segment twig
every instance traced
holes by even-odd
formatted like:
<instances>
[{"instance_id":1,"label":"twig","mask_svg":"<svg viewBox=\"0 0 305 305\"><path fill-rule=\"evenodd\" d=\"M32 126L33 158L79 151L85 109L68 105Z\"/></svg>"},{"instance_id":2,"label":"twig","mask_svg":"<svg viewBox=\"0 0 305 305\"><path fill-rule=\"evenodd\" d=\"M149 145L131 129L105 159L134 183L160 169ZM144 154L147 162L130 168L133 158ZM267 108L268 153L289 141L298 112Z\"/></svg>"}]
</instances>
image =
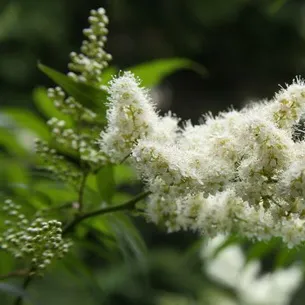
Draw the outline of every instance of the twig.
<instances>
[{"instance_id":1,"label":"twig","mask_svg":"<svg viewBox=\"0 0 305 305\"><path fill-rule=\"evenodd\" d=\"M32 268L28 273L23 282L22 289L25 291L31 282L33 278L32 272ZM19 295L14 303L14 305L22 305L23 303L23 295Z\"/></svg>"},{"instance_id":2,"label":"twig","mask_svg":"<svg viewBox=\"0 0 305 305\"><path fill-rule=\"evenodd\" d=\"M124 157L119 163L120 164L122 164L130 157L131 153L130 153Z\"/></svg>"},{"instance_id":3,"label":"twig","mask_svg":"<svg viewBox=\"0 0 305 305\"><path fill-rule=\"evenodd\" d=\"M78 217L73 220L68 224L66 226L63 230L63 235L67 234L69 232L77 225L81 222L89 218L109 213L118 211L127 210L133 209L136 203L148 196L151 192L143 192L124 204L113 206L111 206L104 208L99 209L95 211L89 212Z\"/></svg>"},{"instance_id":4,"label":"twig","mask_svg":"<svg viewBox=\"0 0 305 305\"><path fill-rule=\"evenodd\" d=\"M52 207L50 207L42 209L42 212L47 212L57 210L68 209L73 207L73 203L71 202L67 203L64 203L64 204Z\"/></svg>"},{"instance_id":5,"label":"twig","mask_svg":"<svg viewBox=\"0 0 305 305\"><path fill-rule=\"evenodd\" d=\"M4 280L15 277L22 277L28 275L29 271L28 269L21 269L23 270L19 270L13 271L3 275L0 275L0 280Z\"/></svg>"}]
</instances>

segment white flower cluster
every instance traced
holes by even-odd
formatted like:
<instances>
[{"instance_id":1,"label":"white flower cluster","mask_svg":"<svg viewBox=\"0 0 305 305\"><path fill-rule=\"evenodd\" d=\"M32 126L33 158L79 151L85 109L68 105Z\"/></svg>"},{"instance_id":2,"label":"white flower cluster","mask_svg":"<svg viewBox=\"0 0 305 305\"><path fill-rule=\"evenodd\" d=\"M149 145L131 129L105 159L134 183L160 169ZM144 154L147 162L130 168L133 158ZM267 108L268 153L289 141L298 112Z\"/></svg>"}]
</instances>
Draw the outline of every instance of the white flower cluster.
<instances>
[{"instance_id":1,"label":"white flower cluster","mask_svg":"<svg viewBox=\"0 0 305 305\"><path fill-rule=\"evenodd\" d=\"M201 125L193 125L189 122L185 123L183 128L178 128L178 120L170 115L162 117L158 114L146 90L140 87L139 82L131 73L127 72L111 81L108 88L109 98L109 108L107 114L108 126L101 134L101 150L114 162L119 162L128 156L151 193L146 211L148 218L155 222L166 226L169 231L188 229L199 231L208 236L214 236L220 233L236 232L248 237L267 240L274 236L281 237L291 248L305 240L305 203L303 194L305 193L305 141L295 139L295 126L300 123L301 117L305 110L305 84L298 79L275 95L271 101L251 105L240 111L229 111L214 117L207 115Z\"/></svg>"},{"instance_id":2,"label":"white flower cluster","mask_svg":"<svg viewBox=\"0 0 305 305\"><path fill-rule=\"evenodd\" d=\"M263 305L288 305L294 293L301 283L303 279L303 272L300 267L296 265L286 269L279 269L273 272L258 276L261 272L260 262L256 260L252 260L246 264L246 259L241 249L238 245L230 245L221 249L226 240L225 236L218 236L205 243L201 254L204 264L204 270L208 277L215 282L220 284L225 287L232 289L235 293L237 300L223 295L221 301L210 303L220 305L224 304Z\"/></svg>"},{"instance_id":3,"label":"white flower cluster","mask_svg":"<svg viewBox=\"0 0 305 305\"><path fill-rule=\"evenodd\" d=\"M100 144L101 148L109 157L112 162L119 162L130 155L135 145L142 139L154 139L154 141L163 143L170 139L177 127L178 119L169 115L164 118L160 118L156 112L155 107L150 98L146 90L140 87L140 82L130 72L126 72L120 77L110 81L108 89L109 99L107 115L108 125L105 131L102 130Z\"/></svg>"}]
</instances>

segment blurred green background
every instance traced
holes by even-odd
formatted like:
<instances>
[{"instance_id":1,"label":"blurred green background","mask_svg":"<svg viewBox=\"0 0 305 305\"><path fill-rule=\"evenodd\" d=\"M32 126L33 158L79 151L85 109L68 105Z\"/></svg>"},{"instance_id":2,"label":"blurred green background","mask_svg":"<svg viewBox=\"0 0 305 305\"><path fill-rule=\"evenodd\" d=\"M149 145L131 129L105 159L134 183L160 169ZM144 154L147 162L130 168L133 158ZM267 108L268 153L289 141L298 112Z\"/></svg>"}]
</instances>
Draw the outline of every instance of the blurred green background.
<instances>
[{"instance_id":1,"label":"blurred green background","mask_svg":"<svg viewBox=\"0 0 305 305\"><path fill-rule=\"evenodd\" d=\"M110 19L107 50L113 57L112 65L122 69L155 59L178 57L188 58L206 67L204 76L189 70L181 70L166 78L153 93L158 98L161 111L171 110L183 119L192 118L195 122L203 112L210 111L216 113L232 105L237 108L252 100L271 97L279 86L291 81L297 75L305 75L305 2L301 0L168 0L111 0L107 1L91 0L82 1L62 0L14 0L0 0L0 107L16 107L36 112L32 96L33 89L38 86L52 86L51 82L37 69L37 62L40 61L58 70L66 72L70 51L78 50L83 38L81 30L87 26L87 20L90 9L104 6ZM118 251L106 252L97 232L92 231L87 235L88 245L80 245L76 260L72 253L64 267L60 263L42 280L37 282L30 290L34 304L109 304L114 305L137 304L158 304L162 305L193 304L203 288L207 284L202 273L198 257L198 236L190 233L168 234L136 217L132 220L139 229L148 248L148 254L145 258L127 260ZM276 256L281 263L294 253L280 249L280 244L269 248L262 245L258 250L246 245L254 253L264 253L264 266L270 269ZM9 258L2 258L2 270L9 269ZM11 304L11 297L1 298L0 290L0 304ZM302 290L296 298L295 304L302 304ZM303 248L297 254L302 260L305 256ZM5 150L0 148L3 168ZM2 187L5 183L3 176L0 180ZM20 284L20 278L13 282ZM14 170L19 168L16 162Z\"/></svg>"}]
</instances>

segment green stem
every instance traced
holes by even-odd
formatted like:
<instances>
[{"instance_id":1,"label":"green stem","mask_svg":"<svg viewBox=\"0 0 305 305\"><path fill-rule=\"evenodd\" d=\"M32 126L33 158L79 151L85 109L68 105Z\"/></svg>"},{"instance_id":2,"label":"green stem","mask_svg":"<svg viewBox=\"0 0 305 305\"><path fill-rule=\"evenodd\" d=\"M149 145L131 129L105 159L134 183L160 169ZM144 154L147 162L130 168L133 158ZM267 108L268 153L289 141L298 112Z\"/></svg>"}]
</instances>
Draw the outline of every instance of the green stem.
<instances>
[{"instance_id":1,"label":"green stem","mask_svg":"<svg viewBox=\"0 0 305 305\"><path fill-rule=\"evenodd\" d=\"M82 179L80 185L79 193L78 198L78 202L79 206L78 208L78 212L81 213L83 209L83 202L84 192L86 181L88 175L85 171L85 173L83 173Z\"/></svg>"},{"instance_id":2,"label":"green stem","mask_svg":"<svg viewBox=\"0 0 305 305\"><path fill-rule=\"evenodd\" d=\"M66 226L63 230L63 235L67 234L68 232L72 231L73 228L81 222L89 218L109 213L114 212L125 210L129 210L134 208L135 204L146 197L151 193L149 192L143 192L124 204L106 207L107 208L102 208L95 211L89 212L78 217L73 220L68 224Z\"/></svg>"},{"instance_id":3,"label":"green stem","mask_svg":"<svg viewBox=\"0 0 305 305\"><path fill-rule=\"evenodd\" d=\"M24 292L25 291L31 282L33 278L33 275L31 274L31 270L29 271L23 282L22 288ZM22 305L23 303L24 296L22 295L20 295L20 297L19 295L14 303L14 305Z\"/></svg>"},{"instance_id":4,"label":"green stem","mask_svg":"<svg viewBox=\"0 0 305 305\"><path fill-rule=\"evenodd\" d=\"M122 164L130 157L131 153L130 153L124 157L119 163L120 164Z\"/></svg>"},{"instance_id":5,"label":"green stem","mask_svg":"<svg viewBox=\"0 0 305 305\"><path fill-rule=\"evenodd\" d=\"M25 276L29 274L29 270L27 269L21 269L23 270L19 270L13 271L3 275L0 275L0 280L4 280L14 277L21 277Z\"/></svg>"},{"instance_id":6,"label":"green stem","mask_svg":"<svg viewBox=\"0 0 305 305\"><path fill-rule=\"evenodd\" d=\"M49 212L58 210L69 209L73 207L73 203L69 202L70 203L65 203L61 205L52 207L50 207L42 209L42 212Z\"/></svg>"}]
</instances>

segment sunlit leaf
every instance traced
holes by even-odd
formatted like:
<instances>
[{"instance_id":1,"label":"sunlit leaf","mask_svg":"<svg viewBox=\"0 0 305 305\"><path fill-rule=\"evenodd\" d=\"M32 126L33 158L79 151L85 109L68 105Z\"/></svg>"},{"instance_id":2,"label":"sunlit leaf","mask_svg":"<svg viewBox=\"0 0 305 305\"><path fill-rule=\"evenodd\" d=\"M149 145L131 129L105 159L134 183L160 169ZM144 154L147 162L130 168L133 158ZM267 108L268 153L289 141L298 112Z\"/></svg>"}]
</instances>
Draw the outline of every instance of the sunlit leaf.
<instances>
[{"instance_id":1,"label":"sunlit leaf","mask_svg":"<svg viewBox=\"0 0 305 305\"><path fill-rule=\"evenodd\" d=\"M42 139L47 140L50 138L50 134L48 129L44 121L39 117L32 112L26 109L20 108L6 108L2 110L3 113L13 120L15 124L21 128L25 129L30 130L36 134L36 135Z\"/></svg>"},{"instance_id":2,"label":"sunlit leaf","mask_svg":"<svg viewBox=\"0 0 305 305\"><path fill-rule=\"evenodd\" d=\"M294 261L297 256L298 253L303 261L305 258L305 252L303 247L303 251L299 251L301 250L296 248L290 249L285 245L282 245L277 254L274 261L274 267L277 268L281 268L285 267L291 263L293 261Z\"/></svg>"},{"instance_id":3,"label":"sunlit leaf","mask_svg":"<svg viewBox=\"0 0 305 305\"><path fill-rule=\"evenodd\" d=\"M12 155L19 156L21 157L26 155L26 151L23 146L19 143L13 132L10 131L2 128L0 126L0 147L3 147L5 151Z\"/></svg>"},{"instance_id":4,"label":"sunlit leaf","mask_svg":"<svg viewBox=\"0 0 305 305\"><path fill-rule=\"evenodd\" d=\"M129 166L124 164L119 164L121 165L116 165L114 169L114 174L115 180L117 184L130 184L136 181L137 181L137 176L134 170Z\"/></svg>"},{"instance_id":5,"label":"sunlit leaf","mask_svg":"<svg viewBox=\"0 0 305 305\"><path fill-rule=\"evenodd\" d=\"M107 85L107 84L112 78L112 76L117 74L118 70L116 67L112 66L109 67L102 72L102 80L101 85Z\"/></svg>"},{"instance_id":6,"label":"sunlit leaf","mask_svg":"<svg viewBox=\"0 0 305 305\"><path fill-rule=\"evenodd\" d=\"M116 205L118 205L122 203L122 202L126 202L132 199L133 197L130 193L126 192L125 193L122 189L122 191L119 191L115 192L114 197L113 195L112 203Z\"/></svg>"},{"instance_id":7,"label":"sunlit leaf","mask_svg":"<svg viewBox=\"0 0 305 305\"><path fill-rule=\"evenodd\" d=\"M28 185L30 180L29 174L24 166L15 160L11 160L6 166L6 178L9 183L8 185L14 192L14 193L19 195L20 196L25 196L27 193L28 195L28 191L29 190L23 187Z\"/></svg>"},{"instance_id":8,"label":"sunlit leaf","mask_svg":"<svg viewBox=\"0 0 305 305\"><path fill-rule=\"evenodd\" d=\"M279 246L280 246L281 241L279 239L275 238L267 242L263 241L259 242L257 242L251 246L249 250L247 252L247 259L250 260L255 259L259 259L270 253L276 248Z\"/></svg>"},{"instance_id":9,"label":"sunlit leaf","mask_svg":"<svg viewBox=\"0 0 305 305\"><path fill-rule=\"evenodd\" d=\"M145 87L152 87L156 86L166 77L170 75L179 70L185 69L192 70L199 74L203 76L207 73L205 68L199 64L190 60L181 58L172 58L170 59L160 59L151 61L132 67L127 68L126 70L130 70L132 72L141 79L141 84Z\"/></svg>"}]
</instances>

